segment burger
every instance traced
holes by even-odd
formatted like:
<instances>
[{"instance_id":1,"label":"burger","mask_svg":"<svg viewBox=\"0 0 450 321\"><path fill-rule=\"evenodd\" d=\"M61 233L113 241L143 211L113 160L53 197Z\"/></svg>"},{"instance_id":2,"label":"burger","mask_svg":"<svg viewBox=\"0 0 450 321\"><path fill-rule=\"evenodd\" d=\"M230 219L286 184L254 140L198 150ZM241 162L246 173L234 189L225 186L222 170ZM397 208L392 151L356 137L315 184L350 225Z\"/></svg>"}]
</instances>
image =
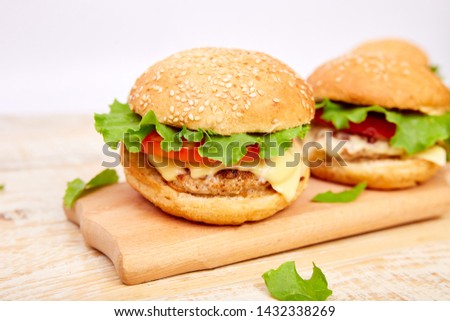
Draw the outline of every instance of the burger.
<instances>
[{"instance_id":1,"label":"burger","mask_svg":"<svg viewBox=\"0 0 450 321\"><path fill-rule=\"evenodd\" d=\"M309 169L301 159L301 139L306 133L315 111L314 99L310 87L288 66L276 59L263 53L243 50L218 48L202 48L179 52L149 67L136 81L130 92L127 105L116 101L111 105L109 114L95 114L96 128L110 147L117 148L120 144L122 161L127 182L147 199L167 213L193 221L222 225L261 220L274 214L292 203L303 192L309 177Z\"/></svg>"},{"instance_id":2,"label":"burger","mask_svg":"<svg viewBox=\"0 0 450 321\"><path fill-rule=\"evenodd\" d=\"M317 68L308 79L313 89L317 104L317 109L312 128L307 140L316 142L319 146L311 156L318 161L311 169L313 175L324 180L353 185L365 181L369 188L385 190L405 188L414 186L427 180L445 165L448 151L450 132L450 98L449 91L439 78L429 68L426 62L419 63L408 58L388 52L370 50L370 52L351 53L330 61Z\"/></svg>"}]
</instances>

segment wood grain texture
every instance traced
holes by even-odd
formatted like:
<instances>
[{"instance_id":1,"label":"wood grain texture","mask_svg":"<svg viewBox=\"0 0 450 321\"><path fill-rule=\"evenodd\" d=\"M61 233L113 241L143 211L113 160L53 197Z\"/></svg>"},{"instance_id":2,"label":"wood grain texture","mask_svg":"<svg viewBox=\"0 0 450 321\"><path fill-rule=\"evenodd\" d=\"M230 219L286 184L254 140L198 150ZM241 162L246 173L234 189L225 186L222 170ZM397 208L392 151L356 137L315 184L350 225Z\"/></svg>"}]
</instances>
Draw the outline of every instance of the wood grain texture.
<instances>
[{"instance_id":1,"label":"wood grain texture","mask_svg":"<svg viewBox=\"0 0 450 321\"><path fill-rule=\"evenodd\" d=\"M73 210L66 210L68 218L79 225L86 243L106 254L114 264L122 282L132 285L187 272L212 268L330 240L428 218L443 214L450 205L450 187L443 176L438 176L431 181L417 188L392 192L366 191L354 202L342 204L316 203L309 201L315 194L329 190L341 190L345 187L327 182L311 179L305 193L290 206L277 214L263 221L244 224L240 226L214 226L195 223L165 214L146 200L126 183L112 185L93 192L81 198L76 202Z\"/></svg>"},{"instance_id":2,"label":"wood grain texture","mask_svg":"<svg viewBox=\"0 0 450 321\"><path fill-rule=\"evenodd\" d=\"M121 283L111 262L102 254L86 245L77 226L67 221L61 207L61 199L67 182L75 177L88 179L101 170L101 161L111 159L101 154L102 141L93 129L92 116L54 116L21 117L0 116L0 181L6 188L0 194L0 299L5 300L174 300L271 300L261 277L262 273L288 260L295 260L300 274L310 275L312 260L323 269L334 292L331 300L450 300L450 210L442 217L332 241L203 271L192 272L132 286L126 286ZM450 174L446 172L446 181L450 183Z\"/></svg>"}]
</instances>

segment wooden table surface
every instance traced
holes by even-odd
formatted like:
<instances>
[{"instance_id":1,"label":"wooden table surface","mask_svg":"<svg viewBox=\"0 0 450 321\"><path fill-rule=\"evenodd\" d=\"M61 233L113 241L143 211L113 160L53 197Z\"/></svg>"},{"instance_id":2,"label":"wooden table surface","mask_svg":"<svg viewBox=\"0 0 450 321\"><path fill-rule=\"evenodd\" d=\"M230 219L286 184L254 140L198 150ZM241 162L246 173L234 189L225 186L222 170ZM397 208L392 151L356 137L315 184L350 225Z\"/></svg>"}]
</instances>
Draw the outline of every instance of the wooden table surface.
<instances>
[{"instance_id":1,"label":"wooden table surface","mask_svg":"<svg viewBox=\"0 0 450 321\"><path fill-rule=\"evenodd\" d=\"M295 260L300 274L309 277L313 261L324 271L334 293L330 300L450 300L450 212L440 218L333 241L210 270L189 273L134 286L126 286L121 283L110 261L99 252L86 246L77 226L67 221L61 207L61 199L68 181L76 177L88 179L102 169L101 164L103 160L110 162L111 158L102 154L102 139L94 130L92 116L64 115L26 117L0 116L0 183L6 186L0 194L0 300L34 300L38 299L69 300L144 300L148 299L181 300L271 300L260 275L267 270L276 267L288 260Z\"/></svg>"}]
</instances>

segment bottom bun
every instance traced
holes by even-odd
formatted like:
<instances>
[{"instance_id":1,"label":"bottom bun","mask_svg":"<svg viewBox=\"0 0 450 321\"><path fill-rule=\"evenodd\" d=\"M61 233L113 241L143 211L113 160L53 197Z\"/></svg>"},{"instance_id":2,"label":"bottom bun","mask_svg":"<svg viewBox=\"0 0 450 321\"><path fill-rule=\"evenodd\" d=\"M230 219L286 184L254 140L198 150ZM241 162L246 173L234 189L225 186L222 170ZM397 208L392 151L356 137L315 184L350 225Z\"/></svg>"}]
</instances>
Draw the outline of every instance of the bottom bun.
<instances>
[{"instance_id":1,"label":"bottom bun","mask_svg":"<svg viewBox=\"0 0 450 321\"><path fill-rule=\"evenodd\" d=\"M363 182L367 182L367 187L372 189L387 190L407 188L415 186L431 178L441 167L431 162L421 159L378 159L374 160L363 160L356 162L346 162L348 166L343 166L333 163L333 166L323 164L318 167L311 168L312 175L318 178L339 183L354 185Z\"/></svg>"},{"instance_id":2,"label":"bottom bun","mask_svg":"<svg viewBox=\"0 0 450 321\"><path fill-rule=\"evenodd\" d=\"M188 193L179 192L169 186L159 173L146 161L144 166L139 167L139 153L122 153L122 162L127 165L123 167L127 181L132 187L155 205L167 213L193 221L219 225L238 225L248 221L257 221L268 217L285 208L297 198L302 193L306 186L309 178L309 169L306 173L306 176L302 177L296 191L296 195L291 202L286 201L282 195L273 190L268 190L264 193L256 196L201 196Z\"/></svg>"}]
</instances>

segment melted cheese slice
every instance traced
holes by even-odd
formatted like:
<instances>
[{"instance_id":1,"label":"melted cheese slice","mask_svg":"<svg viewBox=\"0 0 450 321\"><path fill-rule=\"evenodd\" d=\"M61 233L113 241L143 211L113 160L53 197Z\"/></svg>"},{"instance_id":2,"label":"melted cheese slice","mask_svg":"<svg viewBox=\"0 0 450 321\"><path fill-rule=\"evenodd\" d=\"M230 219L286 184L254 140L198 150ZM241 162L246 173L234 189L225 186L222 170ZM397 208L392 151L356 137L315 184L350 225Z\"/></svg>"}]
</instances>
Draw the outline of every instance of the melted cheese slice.
<instances>
[{"instance_id":1,"label":"melted cheese slice","mask_svg":"<svg viewBox=\"0 0 450 321\"><path fill-rule=\"evenodd\" d=\"M445 166L446 164L446 151L443 147L439 146L434 146L426 150L413 155L412 158L417 158L426 160L434 163L440 166Z\"/></svg>"},{"instance_id":2,"label":"melted cheese slice","mask_svg":"<svg viewBox=\"0 0 450 321\"><path fill-rule=\"evenodd\" d=\"M190 170L191 177L195 179L207 176L212 176L221 170L228 169L233 169L243 171L247 171L252 173L261 179L269 182L274 190L283 195L286 200L290 201L294 199L301 177L305 175L308 169L302 160L300 152L301 148L299 142L294 142L293 147L285 152L284 155L276 157L267 161L262 160L257 164L250 166L235 165L227 167L221 163L215 167L202 165L192 165L188 164L186 168ZM176 164L173 160L160 158L154 155L148 155L149 161L166 181L173 181L178 175L185 174L185 169Z\"/></svg>"}]
</instances>

